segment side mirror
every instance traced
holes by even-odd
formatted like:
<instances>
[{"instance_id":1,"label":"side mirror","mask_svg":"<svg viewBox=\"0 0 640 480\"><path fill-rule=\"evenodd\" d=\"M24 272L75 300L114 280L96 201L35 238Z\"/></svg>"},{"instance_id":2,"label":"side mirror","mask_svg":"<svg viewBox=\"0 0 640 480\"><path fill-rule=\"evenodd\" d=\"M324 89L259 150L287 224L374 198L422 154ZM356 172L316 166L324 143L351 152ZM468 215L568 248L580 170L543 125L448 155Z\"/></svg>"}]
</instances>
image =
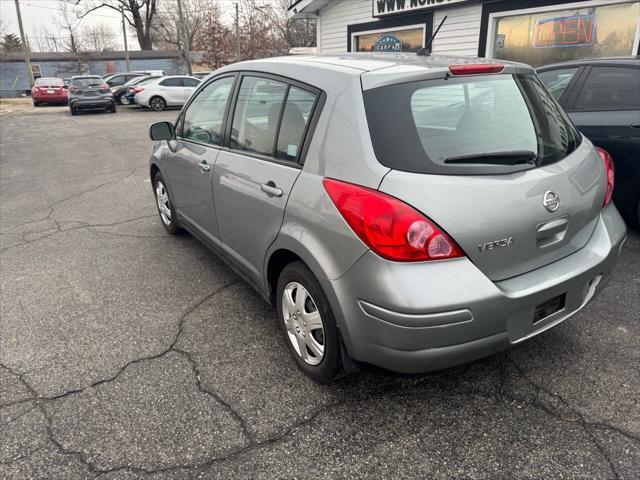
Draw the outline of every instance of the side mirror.
<instances>
[{"instance_id":1,"label":"side mirror","mask_svg":"<svg viewBox=\"0 0 640 480\"><path fill-rule=\"evenodd\" d=\"M152 124L149 128L149 135L152 140L174 140L176 136L174 125L171 122L165 121Z\"/></svg>"}]
</instances>

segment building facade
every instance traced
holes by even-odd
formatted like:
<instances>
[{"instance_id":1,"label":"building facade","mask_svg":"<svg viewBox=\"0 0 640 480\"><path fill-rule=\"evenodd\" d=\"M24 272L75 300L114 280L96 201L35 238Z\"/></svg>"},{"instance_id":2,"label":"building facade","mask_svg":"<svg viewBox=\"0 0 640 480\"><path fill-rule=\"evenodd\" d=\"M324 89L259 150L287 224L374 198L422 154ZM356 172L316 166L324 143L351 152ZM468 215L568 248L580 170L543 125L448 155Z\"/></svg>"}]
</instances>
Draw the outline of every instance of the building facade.
<instances>
[{"instance_id":1,"label":"building facade","mask_svg":"<svg viewBox=\"0 0 640 480\"><path fill-rule=\"evenodd\" d=\"M288 15L299 18L311 16L317 19L317 46L320 53L330 53L368 51L391 52L416 52L428 43L436 29L441 26L430 47L433 54L460 56L476 56L524 62L536 66L582 58L640 55L640 1L620 0L578 0L570 1L546 0L297 0L290 6Z\"/></svg>"}]
</instances>

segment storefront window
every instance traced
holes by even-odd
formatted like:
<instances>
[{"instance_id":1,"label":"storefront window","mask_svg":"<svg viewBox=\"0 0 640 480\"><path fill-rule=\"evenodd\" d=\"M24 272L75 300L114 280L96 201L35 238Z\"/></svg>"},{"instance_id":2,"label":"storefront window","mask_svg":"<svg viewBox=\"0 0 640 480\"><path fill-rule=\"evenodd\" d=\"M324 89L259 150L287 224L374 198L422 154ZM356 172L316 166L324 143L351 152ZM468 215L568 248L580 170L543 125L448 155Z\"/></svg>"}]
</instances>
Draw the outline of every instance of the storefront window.
<instances>
[{"instance_id":1,"label":"storefront window","mask_svg":"<svg viewBox=\"0 0 640 480\"><path fill-rule=\"evenodd\" d=\"M388 30L372 33L368 33L354 34L354 51L363 52L417 52L424 44L424 27L418 27L404 29Z\"/></svg>"},{"instance_id":2,"label":"storefront window","mask_svg":"<svg viewBox=\"0 0 640 480\"><path fill-rule=\"evenodd\" d=\"M493 54L494 58L528 63L534 67L573 59L633 55L637 47L636 43L636 33L640 11L640 2L627 3L603 6L576 8L519 15L499 17L496 21Z\"/></svg>"}]
</instances>

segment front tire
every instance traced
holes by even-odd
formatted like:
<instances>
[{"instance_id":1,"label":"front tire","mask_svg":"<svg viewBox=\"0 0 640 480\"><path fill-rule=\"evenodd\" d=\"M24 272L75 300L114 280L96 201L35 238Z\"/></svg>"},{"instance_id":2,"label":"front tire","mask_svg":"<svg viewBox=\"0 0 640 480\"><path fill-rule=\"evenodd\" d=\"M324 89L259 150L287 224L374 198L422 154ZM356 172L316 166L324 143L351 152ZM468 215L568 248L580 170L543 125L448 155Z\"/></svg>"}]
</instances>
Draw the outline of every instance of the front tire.
<instances>
[{"instance_id":1,"label":"front tire","mask_svg":"<svg viewBox=\"0 0 640 480\"><path fill-rule=\"evenodd\" d=\"M166 182L159 171L154 177L154 193L156 200L156 204L162 225L169 234L174 235L179 231L175 210L166 186Z\"/></svg>"},{"instance_id":2,"label":"front tire","mask_svg":"<svg viewBox=\"0 0 640 480\"><path fill-rule=\"evenodd\" d=\"M165 109L166 107L166 102L162 97L156 96L152 97L149 103L150 108L155 111L161 111Z\"/></svg>"},{"instance_id":3,"label":"front tire","mask_svg":"<svg viewBox=\"0 0 640 480\"><path fill-rule=\"evenodd\" d=\"M318 281L308 267L301 262L293 262L285 267L279 277L277 287L278 322L290 352L300 369L307 375L317 382L325 384L333 382L342 370L342 359L338 331L333 314L327 299Z\"/></svg>"},{"instance_id":4,"label":"front tire","mask_svg":"<svg viewBox=\"0 0 640 480\"><path fill-rule=\"evenodd\" d=\"M113 104L109 107L109 111L112 113L116 113L116 106L117 105Z\"/></svg>"},{"instance_id":5,"label":"front tire","mask_svg":"<svg viewBox=\"0 0 640 480\"><path fill-rule=\"evenodd\" d=\"M70 108L70 112L72 116L74 116L78 114L78 112L76 108L72 106Z\"/></svg>"},{"instance_id":6,"label":"front tire","mask_svg":"<svg viewBox=\"0 0 640 480\"><path fill-rule=\"evenodd\" d=\"M33 106L35 107L39 107L40 105L40 103L39 102L34 100L33 102Z\"/></svg>"}]
</instances>

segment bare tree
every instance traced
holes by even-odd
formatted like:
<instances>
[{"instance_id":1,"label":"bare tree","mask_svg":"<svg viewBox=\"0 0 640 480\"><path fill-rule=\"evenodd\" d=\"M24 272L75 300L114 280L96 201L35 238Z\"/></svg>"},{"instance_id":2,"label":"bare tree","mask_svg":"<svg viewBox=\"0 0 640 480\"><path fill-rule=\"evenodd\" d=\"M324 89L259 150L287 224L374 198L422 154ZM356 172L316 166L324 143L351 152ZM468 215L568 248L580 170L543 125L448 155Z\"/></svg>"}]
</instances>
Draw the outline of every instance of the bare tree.
<instances>
[{"instance_id":1,"label":"bare tree","mask_svg":"<svg viewBox=\"0 0 640 480\"><path fill-rule=\"evenodd\" d=\"M288 50L286 44L273 24L273 16L270 6L265 6L262 1L256 0L241 0L239 4L241 55L243 60L261 58L285 54Z\"/></svg>"},{"instance_id":2,"label":"bare tree","mask_svg":"<svg viewBox=\"0 0 640 480\"><path fill-rule=\"evenodd\" d=\"M114 31L106 24L99 24L92 26L86 26L83 30L83 43L85 48L91 51L99 52L112 51L115 49L114 39L115 37Z\"/></svg>"},{"instance_id":3,"label":"bare tree","mask_svg":"<svg viewBox=\"0 0 640 480\"><path fill-rule=\"evenodd\" d=\"M176 0L166 0L162 3L163 11L158 13L152 26L153 42L158 46L181 49L184 45L188 50L194 50L197 37L211 11L219 8L217 3L211 0L183 0L182 5L183 28L181 33L179 13Z\"/></svg>"},{"instance_id":4,"label":"bare tree","mask_svg":"<svg viewBox=\"0 0 640 480\"><path fill-rule=\"evenodd\" d=\"M61 50L77 53L80 51L80 41L78 29L78 26L80 19L77 13L76 6L64 0L57 0L57 8L58 14L53 22L58 28L58 29L64 32L64 36L61 39Z\"/></svg>"},{"instance_id":5,"label":"bare tree","mask_svg":"<svg viewBox=\"0 0 640 480\"><path fill-rule=\"evenodd\" d=\"M295 47L311 47L316 45L316 24L315 19L309 18L300 19L296 18L290 18L287 14L290 0L276 0L274 5L268 5L262 8L268 17L272 25L279 33L284 42L287 44L289 50Z\"/></svg>"},{"instance_id":6,"label":"bare tree","mask_svg":"<svg viewBox=\"0 0 640 480\"><path fill-rule=\"evenodd\" d=\"M60 43L61 39L57 38L54 31L49 30L45 25L39 25L33 32L33 33L30 37L31 41L30 42L32 48L35 47L35 51L44 52L56 52L60 51Z\"/></svg>"},{"instance_id":7,"label":"bare tree","mask_svg":"<svg viewBox=\"0 0 640 480\"><path fill-rule=\"evenodd\" d=\"M153 24L157 13L157 6L158 0L76 0L78 4L82 4L86 7L81 15L82 18L94 11L103 8L114 10L123 13L127 22L135 30L141 50L152 50L153 43L152 36Z\"/></svg>"},{"instance_id":8,"label":"bare tree","mask_svg":"<svg viewBox=\"0 0 640 480\"><path fill-rule=\"evenodd\" d=\"M221 10L217 3L213 3L207 10L202 26L194 44L195 48L203 52L203 62L213 69L219 68L231 62L233 57L233 50L232 35L230 27L223 22Z\"/></svg>"}]
</instances>

